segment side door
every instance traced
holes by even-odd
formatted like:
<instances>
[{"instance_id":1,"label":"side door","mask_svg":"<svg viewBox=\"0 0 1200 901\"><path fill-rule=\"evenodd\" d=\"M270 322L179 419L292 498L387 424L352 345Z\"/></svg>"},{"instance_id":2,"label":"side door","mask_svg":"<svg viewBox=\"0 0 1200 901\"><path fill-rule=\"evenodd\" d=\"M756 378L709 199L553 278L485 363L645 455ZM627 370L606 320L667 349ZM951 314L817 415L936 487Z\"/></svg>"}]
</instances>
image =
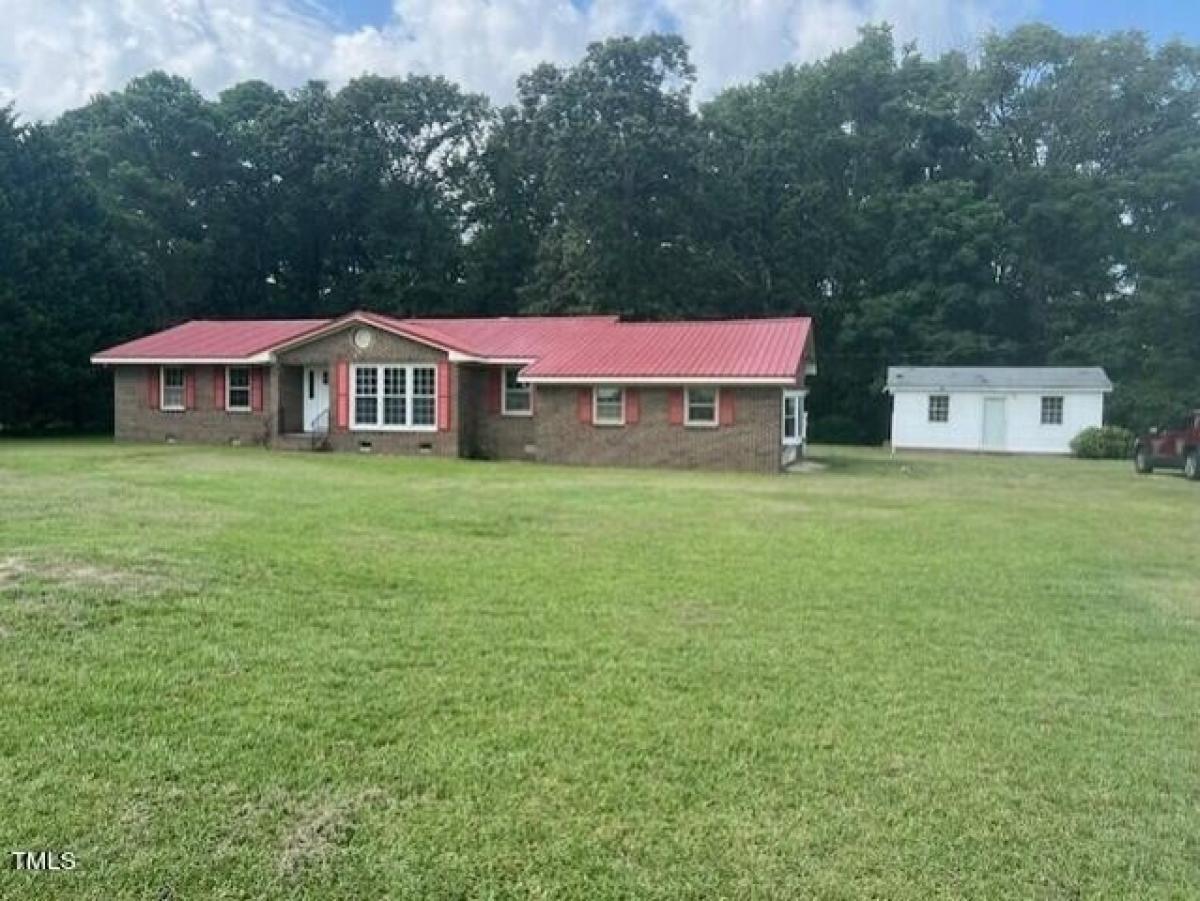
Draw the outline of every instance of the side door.
<instances>
[{"instance_id":1,"label":"side door","mask_svg":"<svg viewBox=\"0 0 1200 901\"><path fill-rule=\"evenodd\" d=\"M993 451L1003 451L1007 447L1006 397L985 397L983 403L982 446L984 450Z\"/></svg>"}]
</instances>

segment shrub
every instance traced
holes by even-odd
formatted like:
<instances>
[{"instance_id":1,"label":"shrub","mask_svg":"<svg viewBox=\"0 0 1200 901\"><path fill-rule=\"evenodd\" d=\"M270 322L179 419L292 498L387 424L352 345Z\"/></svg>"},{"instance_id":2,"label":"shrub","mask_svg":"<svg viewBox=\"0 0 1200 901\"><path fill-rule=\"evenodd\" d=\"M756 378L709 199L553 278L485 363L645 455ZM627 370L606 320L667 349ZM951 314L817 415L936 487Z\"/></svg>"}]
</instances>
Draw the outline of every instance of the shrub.
<instances>
[{"instance_id":1,"label":"shrub","mask_svg":"<svg viewBox=\"0 0 1200 901\"><path fill-rule=\"evenodd\" d=\"M1088 427L1079 433L1070 441L1070 448L1075 457L1090 459L1125 459L1131 456L1135 437L1128 429L1118 426Z\"/></svg>"}]
</instances>

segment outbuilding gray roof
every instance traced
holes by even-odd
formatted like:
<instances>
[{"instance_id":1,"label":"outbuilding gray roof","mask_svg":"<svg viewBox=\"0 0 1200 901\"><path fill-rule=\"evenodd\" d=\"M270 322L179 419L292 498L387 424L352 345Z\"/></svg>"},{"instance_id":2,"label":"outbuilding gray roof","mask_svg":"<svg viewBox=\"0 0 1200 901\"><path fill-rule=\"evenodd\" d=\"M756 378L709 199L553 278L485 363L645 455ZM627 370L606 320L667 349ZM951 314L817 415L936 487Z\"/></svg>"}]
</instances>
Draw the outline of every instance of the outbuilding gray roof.
<instances>
[{"instance_id":1,"label":"outbuilding gray roof","mask_svg":"<svg viewBox=\"0 0 1200 901\"><path fill-rule=\"evenodd\" d=\"M1056 390L1111 391L1113 385L1101 367L904 367L888 367L886 390L1012 390L1023 391Z\"/></svg>"}]
</instances>

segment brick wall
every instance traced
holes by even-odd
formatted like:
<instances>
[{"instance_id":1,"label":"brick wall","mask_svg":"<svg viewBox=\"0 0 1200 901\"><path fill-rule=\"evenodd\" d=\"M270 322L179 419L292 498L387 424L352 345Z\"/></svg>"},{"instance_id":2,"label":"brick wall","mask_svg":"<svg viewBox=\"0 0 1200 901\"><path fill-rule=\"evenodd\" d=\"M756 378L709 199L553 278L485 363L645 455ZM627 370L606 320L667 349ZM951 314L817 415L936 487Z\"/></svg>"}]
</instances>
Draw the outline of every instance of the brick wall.
<instances>
[{"instance_id":1,"label":"brick wall","mask_svg":"<svg viewBox=\"0 0 1200 901\"><path fill-rule=\"evenodd\" d=\"M464 453L467 456L501 460L534 459L534 455L528 452L527 447L535 444L535 419L529 416L505 416L496 410L496 403L488 396L497 386L490 376L488 367L463 365L460 369L463 387L464 433L462 437Z\"/></svg>"},{"instance_id":2,"label":"brick wall","mask_svg":"<svg viewBox=\"0 0 1200 901\"><path fill-rule=\"evenodd\" d=\"M535 420L537 459L554 463L668 467L779 472L781 454L781 393L778 387L756 387L722 388L722 392L734 395L735 423L716 427L688 427L668 423L668 388L639 387L640 411L639 423L623 426L598 426L578 421L578 386L540 386Z\"/></svg>"},{"instance_id":3,"label":"brick wall","mask_svg":"<svg viewBox=\"0 0 1200 901\"><path fill-rule=\"evenodd\" d=\"M274 407L271 383L264 367L262 412L228 412L214 402L213 380L214 366L206 365L184 368L195 373L195 408L187 411L163 411L151 408L147 401L147 366L135 365L113 366L114 382L114 433L117 440L162 442L172 438L182 442L264 444L270 439L271 419L270 412Z\"/></svg>"},{"instance_id":4,"label":"brick wall","mask_svg":"<svg viewBox=\"0 0 1200 901\"><path fill-rule=\"evenodd\" d=\"M639 387L640 422L620 427L598 426L578 421L578 386L539 386L536 390L535 417L506 417L494 411L487 395L491 385L485 366L451 364L451 429L447 431L330 431L329 444L335 450L358 451L362 442L370 442L372 452L466 456L571 464L649 466L778 472L781 452L781 393L778 387L722 388L723 395L734 397L734 424L717 427L687 427L668 423L668 388ZM262 413L229 413L213 405L213 366L196 366L196 409L183 412L161 412L146 405L145 366L114 366L115 432L118 440L205 442L210 443L271 443L280 407L303 404L295 367L325 364L333 375L336 361L392 363L438 363L447 359L442 351L374 329L371 347L361 350L353 341L355 326L278 355L281 366L264 369ZM284 416L285 425L299 427L302 410ZM330 403L336 405L336 387L331 384Z\"/></svg>"},{"instance_id":5,"label":"brick wall","mask_svg":"<svg viewBox=\"0 0 1200 901\"><path fill-rule=\"evenodd\" d=\"M458 456L461 401L455 365L450 365L451 427L449 431L415 431L411 432L354 430L338 431L335 426L336 392L335 361L342 359L352 363L439 363L447 360L447 353L378 329L354 325L324 337L278 354L278 362L284 366L327 365L331 374L330 396L331 412L331 428L328 445L335 450L359 451L365 441L373 452L412 454L426 453L441 456ZM366 328L372 335L371 345L363 350L354 343L353 336L361 328Z\"/></svg>"}]
</instances>

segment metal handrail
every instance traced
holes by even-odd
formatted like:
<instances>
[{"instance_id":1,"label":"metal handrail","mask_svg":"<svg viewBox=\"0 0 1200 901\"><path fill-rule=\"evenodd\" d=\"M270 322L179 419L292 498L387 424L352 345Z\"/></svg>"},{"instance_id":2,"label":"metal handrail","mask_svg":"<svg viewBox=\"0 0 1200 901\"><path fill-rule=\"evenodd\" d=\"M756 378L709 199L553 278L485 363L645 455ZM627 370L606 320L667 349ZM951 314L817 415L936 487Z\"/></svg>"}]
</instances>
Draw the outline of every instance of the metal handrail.
<instances>
[{"instance_id":1,"label":"metal handrail","mask_svg":"<svg viewBox=\"0 0 1200 901\"><path fill-rule=\"evenodd\" d=\"M310 443L313 450L326 441L329 430L329 408L327 407L319 413L310 421L308 430L311 436Z\"/></svg>"}]
</instances>

